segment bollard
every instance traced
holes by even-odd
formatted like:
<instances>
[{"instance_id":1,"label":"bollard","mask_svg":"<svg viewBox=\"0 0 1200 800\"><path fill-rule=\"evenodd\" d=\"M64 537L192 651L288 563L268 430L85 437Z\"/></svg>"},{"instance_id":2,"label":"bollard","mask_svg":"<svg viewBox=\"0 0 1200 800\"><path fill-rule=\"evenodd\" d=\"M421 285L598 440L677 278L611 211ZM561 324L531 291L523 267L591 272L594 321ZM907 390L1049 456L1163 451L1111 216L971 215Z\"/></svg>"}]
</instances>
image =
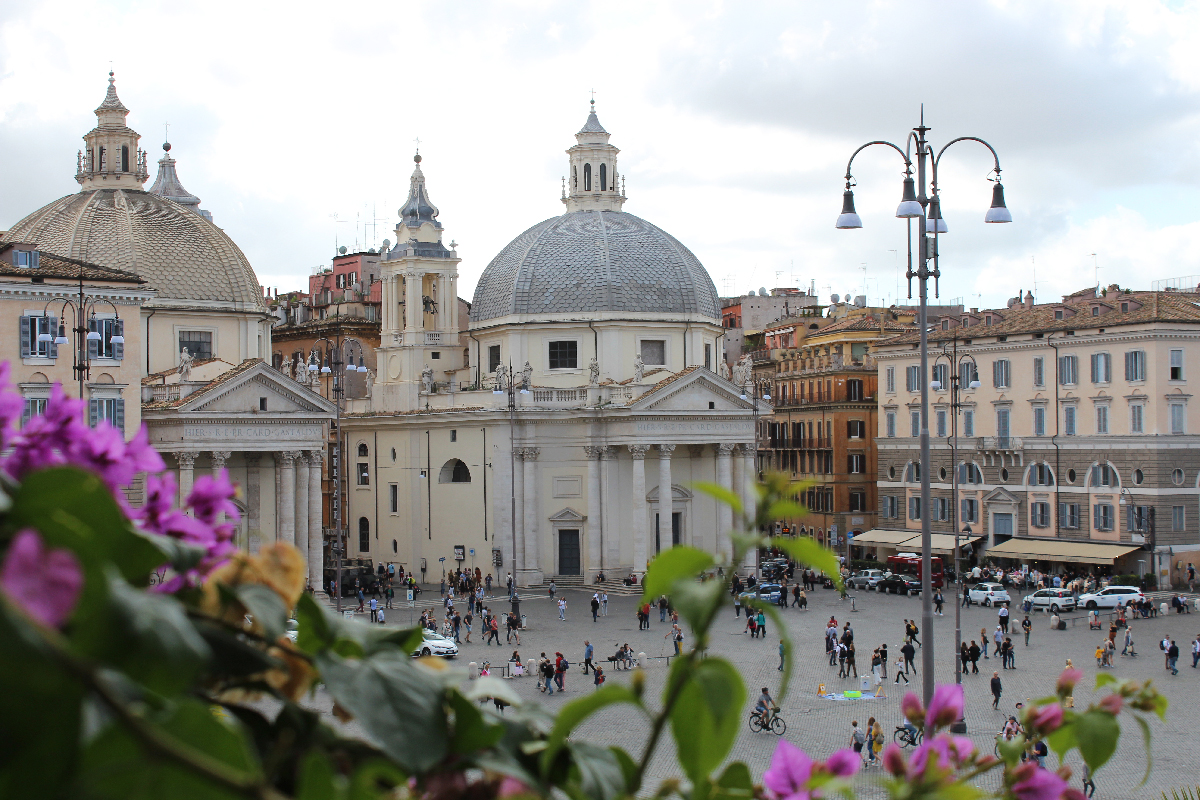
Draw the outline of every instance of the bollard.
<instances>
[{"instance_id":1,"label":"bollard","mask_svg":"<svg viewBox=\"0 0 1200 800\"><path fill-rule=\"evenodd\" d=\"M1160 604L1160 615L1164 615L1168 614L1168 603L1164 602Z\"/></svg>"},{"instance_id":2,"label":"bollard","mask_svg":"<svg viewBox=\"0 0 1200 800\"><path fill-rule=\"evenodd\" d=\"M638 666L644 668L646 665L647 657L645 652L639 652L637 658Z\"/></svg>"},{"instance_id":3,"label":"bollard","mask_svg":"<svg viewBox=\"0 0 1200 800\"><path fill-rule=\"evenodd\" d=\"M1051 618L1051 630L1060 630L1060 617L1057 615L1053 615Z\"/></svg>"},{"instance_id":4,"label":"bollard","mask_svg":"<svg viewBox=\"0 0 1200 800\"><path fill-rule=\"evenodd\" d=\"M468 665L468 676L471 681L479 677L479 672L477 662L471 661Z\"/></svg>"},{"instance_id":5,"label":"bollard","mask_svg":"<svg viewBox=\"0 0 1200 800\"><path fill-rule=\"evenodd\" d=\"M851 612L857 612L856 605L856 596L850 596L851 606Z\"/></svg>"},{"instance_id":6,"label":"bollard","mask_svg":"<svg viewBox=\"0 0 1200 800\"><path fill-rule=\"evenodd\" d=\"M527 628L527 620L526 615L522 614L520 618L521 620L521 624L520 626L523 631Z\"/></svg>"}]
</instances>

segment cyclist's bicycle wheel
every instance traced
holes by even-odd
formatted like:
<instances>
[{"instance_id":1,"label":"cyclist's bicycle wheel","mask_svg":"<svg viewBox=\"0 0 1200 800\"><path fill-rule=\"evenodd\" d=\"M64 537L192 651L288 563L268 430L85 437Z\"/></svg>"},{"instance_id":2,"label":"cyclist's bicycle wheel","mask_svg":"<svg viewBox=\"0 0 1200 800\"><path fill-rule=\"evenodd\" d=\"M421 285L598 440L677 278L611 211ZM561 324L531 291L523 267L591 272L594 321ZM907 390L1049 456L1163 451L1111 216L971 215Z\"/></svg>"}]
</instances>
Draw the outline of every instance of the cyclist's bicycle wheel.
<instances>
[{"instance_id":1,"label":"cyclist's bicycle wheel","mask_svg":"<svg viewBox=\"0 0 1200 800\"><path fill-rule=\"evenodd\" d=\"M895 743L901 747L906 747L915 746L920 743L922 736L921 731L911 732L903 728L897 728L894 733L893 738Z\"/></svg>"},{"instance_id":2,"label":"cyclist's bicycle wheel","mask_svg":"<svg viewBox=\"0 0 1200 800\"><path fill-rule=\"evenodd\" d=\"M785 721L776 715L771 722L771 731L778 736L782 736L786 732L787 726Z\"/></svg>"},{"instance_id":3,"label":"cyclist's bicycle wheel","mask_svg":"<svg viewBox=\"0 0 1200 800\"><path fill-rule=\"evenodd\" d=\"M752 712L749 718L749 726L752 731L757 732L761 732L763 728L762 720L758 713Z\"/></svg>"}]
</instances>

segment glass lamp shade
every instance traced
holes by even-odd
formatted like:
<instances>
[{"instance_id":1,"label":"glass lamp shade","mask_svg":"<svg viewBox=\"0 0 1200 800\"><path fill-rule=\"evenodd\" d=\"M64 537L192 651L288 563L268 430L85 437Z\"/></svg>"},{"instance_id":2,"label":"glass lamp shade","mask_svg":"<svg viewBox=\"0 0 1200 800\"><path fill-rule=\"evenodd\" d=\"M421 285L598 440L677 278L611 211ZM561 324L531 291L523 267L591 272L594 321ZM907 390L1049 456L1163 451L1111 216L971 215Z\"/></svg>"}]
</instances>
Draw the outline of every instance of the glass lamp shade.
<instances>
[{"instance_id":1,"label":"glass lamp shade","mask_svg":"<svg viewBox=\"0 0 1200 800\"><path fill-rule=\"evenodd\" d=\"M897 208L896 215L899 218L917 218L921 216L923 212L921 204L916 200L915 191L915 183L913 178L910 176L904 179L903 185L902 200Z\"/></svg>"},{"instance_id":2,"label":"glass lamp shade","mask_svg":"<svg viewBox=\"0 0 1200 800\"><path fill-rule=\"evenodd\" d=\"M978 389L981 385L980 381L976 380L972 380L968 385L970 389Z\"/></svg>"},{"instance_id":3,"label":"glass lamp shade","mask_svg":"<svg viewBox=\"0 0 1200 800\"><path fill-rule=\"evenodd\" d=\"M931 382L930 386L932 390L937 391L941 390L942 386L941 382L936 380Z\"/></svg>"},{"instance_id":4,"label":"glass lamp shade","mask_svg":"<svg viewBox=\"0 0 1200 800\"><path fill-rule=\"evenodd\" d=\"M319 368L315 363L310 361L306 368L310 372L317 372Z\"/></svg>"},{"instance_id":5,"label":"glass lamp shade","mask_svg":"<svg viewBox=\"0 0 1200 800\"><path fill-rule=\"evenodd\" d=\"M100 341L102 338L100 333L96 331L89 331L86 336L87 341Z\"/></svg>"},{"instance_id":6,"label":"glass lamp shade","mask_svg":"<svg viewBox=\"0 0 1200 800\"><path fill-rule=\"evenodd\" d=\"M114 344L124 344L125 340L123 335L118 334L110 337L110 342Z\"/></svg>"},{"instance_id":7,"label":"glass lamp shade","mask_svg":"<svg viewBox=\"0 0 1200 800\"><path fill-rule=\"evenodd\" d=\"M862 222L855 210L854 204L853 191L848 188L844 193L843 209L837 220L836 228L841 229L855 229L862 228Z\"/></svg>"},{"instance_id":8,"label":"glass lamp shade","mask_svg":"<svg viewBox=\"0 0 1200 800\"><path fill-rule=\"evenodd\" d=\"M60 322L57 338L56 336L53 342L57 345L65 345L69 343L65 333L65 325Z\"/></svg>"},{"instance_id":9,"label":"glass lamp shade","mask_svg":"<svg viewBox=\"0 0 1200 800\"><path fill-rule=\"evenodd\" d=\"M993 197L992 204L985 216L985 223L1008 223L1012 222L1012 217L1010 211L1006 208L1002 184L996 181L993 188Z\"/></svg>"},{"instance_id":10,"label":"glass lamp shade","mask_svg":"<svg viewBox=\"0 0 1200 800\"><path fill-rule=\"evenodd\" d=\"M762 397L762 399L769 401L771 400L771 395L768 393L764 393Z\"/></svg>"},{"instance_id":11,"label":"glass lamp shade","mask_svg":"<svg viewBox=\"0 0 1200 800\"><path fill-rule=\"evenodd\" d=\"M936 197L930 203L929 216L926 221L926 233L935 233L940 234L947 233L948 229L944 219L940 213L940 203Z\"/></svg>"},{"instance_id":12,"label":"glass lamp shade","mask_svg":"<svg viewBox=\"0 0 1200 800\"><path fill-rule=\"evenodd\" d=\"M54 342L54 336L48 332L43 332L38 335L37 340L39 342Z\"/></svg>"},{"instance_id":13,"label":"glass lamp shade","mask_svg":"<svg viewBox=\"0 0 1200 800\"><path fill-rule=\"evenodd\" d=\"M323 374L330 374L332 371L328 363L327 362L321 366L320 372Z\"/></svg>"}]
</instances>

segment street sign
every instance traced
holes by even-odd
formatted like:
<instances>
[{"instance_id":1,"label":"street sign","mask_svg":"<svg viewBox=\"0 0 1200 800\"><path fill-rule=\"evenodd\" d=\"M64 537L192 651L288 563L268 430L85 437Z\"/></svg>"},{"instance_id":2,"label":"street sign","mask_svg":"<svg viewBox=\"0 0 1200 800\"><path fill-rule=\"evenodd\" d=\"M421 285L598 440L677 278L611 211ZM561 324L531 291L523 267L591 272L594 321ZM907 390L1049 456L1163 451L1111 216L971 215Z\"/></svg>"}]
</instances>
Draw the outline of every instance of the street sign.
<instances>
[{"instance_id":1,"label":"street sign","mask_svg":"<svg viewBox=\"0 0 1200 800\"><path fill-rule=\"evenodd\" d=\"M463 561L465 558L465 546L459 545L454 545L453 548L453 553L455 561Z\"/></svg>"},{"instance_id":2,"label":"street sign","mask_svg":"<svg viewBox=\"0 0 1200 800\"><path fill-rule=\"evenodd\" d=\"M408 605L410 608L415 606L414 596L415 594L413 589L407 589L407 597Z\"/></svg>"},{"instance_id":3,"label":"street sign","mask_svg":"<svg viewBox=\"0 0 1200 800\"><path fill-rule=\"evenodd\" d=\"M473 558L475 555L475 550L476 549L472 548L469 551L469 555Z\"/></svg>"}]
</instances>

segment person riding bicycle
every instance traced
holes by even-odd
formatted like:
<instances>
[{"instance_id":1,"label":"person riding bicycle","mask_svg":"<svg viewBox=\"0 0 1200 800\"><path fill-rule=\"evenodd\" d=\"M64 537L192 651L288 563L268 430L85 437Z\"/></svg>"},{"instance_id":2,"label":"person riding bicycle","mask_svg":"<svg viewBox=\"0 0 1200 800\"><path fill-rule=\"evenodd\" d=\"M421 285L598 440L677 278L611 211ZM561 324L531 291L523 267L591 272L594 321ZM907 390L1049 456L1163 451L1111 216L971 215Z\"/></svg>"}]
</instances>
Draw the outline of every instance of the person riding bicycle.
<instances>
[{"instance_id":1,"label":"person riding bicycle","mask_svg":"<svg viewBox=\"0 0 1200 800\"><path fill-rule=\"evenodd\" d=\"M770 712L777 710L778 706L770 695L767 687L763 687L761 693L756 703L755 710L762 721L763 727L769 727L770 721Z\"/></svg>"}]
</instances>

